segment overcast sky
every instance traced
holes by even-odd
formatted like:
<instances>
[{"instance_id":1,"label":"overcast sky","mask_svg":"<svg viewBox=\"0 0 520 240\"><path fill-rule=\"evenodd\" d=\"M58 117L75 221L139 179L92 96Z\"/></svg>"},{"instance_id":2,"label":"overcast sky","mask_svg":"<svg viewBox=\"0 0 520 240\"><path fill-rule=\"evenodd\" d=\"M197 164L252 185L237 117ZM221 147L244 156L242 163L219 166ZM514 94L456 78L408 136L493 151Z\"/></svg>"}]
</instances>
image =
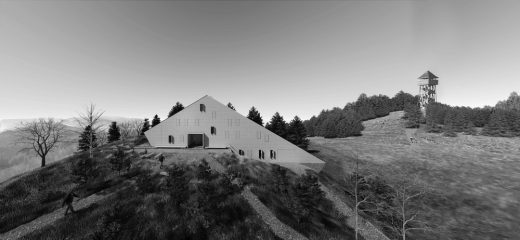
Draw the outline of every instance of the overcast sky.
<instances>
[{"instance_id":1,"label":"overcast sky","mask_svg":"<svg viewBox=\"0 0 520 240\"><path fill-rule=\"evenodd\" d=\"M342 107L348 102L355 101L360 93L393 95L400 90L417 94L417 78L428 69L439 77L438 100L451 105L478 106L493 105L499 100L506 99L511 92L520 90L520 1L274 1L5 1L0 1L0 118L72 117L91 101L105 111L107 115L145 118L158 113L163 119L177 100L187 105L207 94L224 103L232 102L240 113L245 115L251 106L257 107L266 121L278 110L288 121L295 115L307 119L325 108Z\"/></svg>"}]
</instances>

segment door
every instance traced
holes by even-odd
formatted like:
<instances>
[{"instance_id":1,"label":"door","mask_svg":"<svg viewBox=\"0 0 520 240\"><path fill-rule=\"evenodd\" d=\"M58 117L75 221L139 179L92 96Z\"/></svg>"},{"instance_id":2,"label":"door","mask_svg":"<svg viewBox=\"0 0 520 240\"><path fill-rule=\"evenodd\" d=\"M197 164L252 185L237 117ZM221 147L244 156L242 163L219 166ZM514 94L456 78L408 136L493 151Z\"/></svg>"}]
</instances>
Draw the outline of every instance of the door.
<instances>
[{"instance_id":1,"label":"door","mask_svg":"<svg viewBox=\"0 0 520 240\"><path fill-rule=\"evenodd\" d=\"M192 148L201 147L201 149L204 145L203 136L203 134L188 134L188 148Z\"/></svg>"}]
</instances>

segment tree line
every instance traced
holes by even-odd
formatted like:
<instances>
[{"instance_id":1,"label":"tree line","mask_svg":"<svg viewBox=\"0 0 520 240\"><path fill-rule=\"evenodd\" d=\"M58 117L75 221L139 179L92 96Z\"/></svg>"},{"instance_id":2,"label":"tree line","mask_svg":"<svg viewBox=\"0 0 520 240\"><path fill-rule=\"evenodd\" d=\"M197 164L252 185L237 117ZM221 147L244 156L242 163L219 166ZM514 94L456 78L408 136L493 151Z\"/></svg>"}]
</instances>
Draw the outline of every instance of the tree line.
<instances>
[{"instance_id":1,"label":"tree line","mask_svg":"<svg viewBox=\"0 0 520 240\"><path fill-rule=\"evenodd\" d=\"M387 116L390 112L403 110L407 104L418 104L418 97L401 91L391 98L381 94L368 97L365 93L361 94L355 102L347 103L343 109L337 107L330 110L322 110L318 116L313 116L308 120L304 121L304 125L309 136L322 136L326 138L332 138L354 136L359 136L364 129L361 121Z\"/></svg>"},{"instance_id":2,"label":"tree line","mask_svg":"<svg viewBox=\"0 0 520 240\"><path fill-rule=\"evenodd\" d=\"M438 133L443 133L443 135L453 137L460 133L474 135L478 134L477 128L482 128L481 134L488 136L496 136L507 137L520 136L520 96L514 91L507 100L499 101L495 107L487 106L474 108L468 107L452 106L438 102L428 104L425 109L425 114L423 117L418 105L408 105L404 108L405 114L403 118L407 119L406 127L418 128L421 123L425 123L427 132Z\"/></svg>"}]
</instances>

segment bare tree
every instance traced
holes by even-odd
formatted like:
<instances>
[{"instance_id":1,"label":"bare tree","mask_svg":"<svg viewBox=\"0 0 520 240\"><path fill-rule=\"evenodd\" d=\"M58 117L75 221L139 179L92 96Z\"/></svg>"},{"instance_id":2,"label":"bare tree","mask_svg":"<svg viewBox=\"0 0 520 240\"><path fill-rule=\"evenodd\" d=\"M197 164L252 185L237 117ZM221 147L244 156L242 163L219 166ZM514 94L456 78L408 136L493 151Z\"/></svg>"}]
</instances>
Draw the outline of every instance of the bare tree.
<instances>
[{"instance_id":1,"label":"bare tree","mask_svg":"<svg viewBox=\"0 0 520 240\"><path fill-rule=\"evenodd\" d=\"M127 121L119 124L119 128L121 136L121 141L122 139L123 144L125 144L125 142L130 136L131 138L133 131L134 133L133 125L131 122Z\"/></svg>"},{"instance_id":2,"label":"bare tree","mask_svg":"<svg viewBox=\"0 0 520 240\"><path fill-rule=\"evenodd\" d=\"M425 188L421 187L417 176L413 175L412 176L402 173L394 186L395 195L394 199L395 203L394 208L399 216L399 221L394 226L401 236L402 240L406 240L406 233L412 230L429 230L429 226L423 221L419 220L420 210L413 206L413 203L418 204L418 203L426 192Z\"/></svg>"},{"instance_id":3,"label":"bare tree","mask_svg":"<svg viewBox=\"0 0 520 240\"><path fill-rule=\"evenodd\" d=\"M91 103L90 105L86 107L85 112L80 114L78 118L76 118L77 123L84 129L88 126L90 126L92 130L90 133L89 146L89 157L93 159L93 151L94 143L93 134L97 132L100 128L101 126L99 123L99 121L104 112L105 111L101 111L97 110L95 105Z\"/></svg>"},{"instance_id":4,"label":"bare tree","mask_svg":"<svg viewBox=\"0 0 520 240\"><path fill-rule=\"evenodd\" d=\"M50 152L62 141L66 131L65 124L64 126L63 121L57 121L51 118L46 119L41 119L29 122L21 123L19 127L16 128L17 140L17 144L23 144L28 146L21 150L34 150L41 159L41 167L44 167L46 164L46 155Z\"/></svg>"},{"instance_id":5,"label":"bare tree","mask_svg":"<svg viewBox=\"0 0 520 240\"><path fill-rule=\"evenodd\" d=\"M137 120L134 120L130 122L135 135L133 136L139 136L141 133L143 126L143 121L141 120L135 119Z\"/></svg>"},{"instance_id":6,"label":"bare tree","mask_svg":"<svg viewBox=\"0 0 520 240\"><path fill-rule=\"evenodd\" d=\"M365 210L360 210L361 203L362 204L368 202L369 196L367 195L363 197L360 196L360 192L359 188L361 183L364 182L364 178L360 178L359 171L359 157L356 155L353 157L355 161L354 164L354 174L350 176L350 181L346 176L345 178L345 182L349 182L352 187L352 191L349 195L354 195L355 200L354 207L355 227L354 225L355 231L355 239L357 240L358 239L359 231L359 212Z\"/></svg>"},{"instance_id":7,"label":"bare tree","mask_svg":"<svg viewBox=\"0 0 520 240\"><path fill-rule=\"evenodd\" d=\"M108 135L109 134L105 131L99 131L96 136L97 136L98 147L99 146L101 146L107 143Z\"/></svg>"}]
</instances>

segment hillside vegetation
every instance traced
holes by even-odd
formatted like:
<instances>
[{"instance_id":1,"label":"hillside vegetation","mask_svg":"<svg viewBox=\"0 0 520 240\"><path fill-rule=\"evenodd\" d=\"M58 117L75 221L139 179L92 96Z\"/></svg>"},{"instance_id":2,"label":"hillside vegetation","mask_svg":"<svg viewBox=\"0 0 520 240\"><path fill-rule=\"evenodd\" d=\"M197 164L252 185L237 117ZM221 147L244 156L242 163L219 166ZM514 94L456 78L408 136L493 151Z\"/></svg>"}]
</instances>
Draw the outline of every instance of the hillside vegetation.
<instances>
[{"instance_id":1,"label":"hillside vegetation","mask_svg":"<svg viewBox=\"0 0 520 240\"><path fill-rule=\"evenodd\" d=\"M280 239L272 232L272 227L263 220L242 195L245 188L249 188L281 222L309 239L354 239L353 230L345 223L345 217L335 211L330 201L324 198L315 175L307 174L299 177L283 167L275 167L263 162L240 159L231 154L213 155L195 154L191 151L165 154L164 168L160 168L157 159L153 158L154 154L139 154L117 141L96 149L93 160L89 160L87 152L77 154L24 175L0 187L0 238L14 229L24 232L24 239ZM55 220L52 224L40 223L35 229L27 230L23 226L49 214L59 216L63 215L62 200L73 188L80 197L79 204L98 194L97 200L76 212ZM278 194L274 194L273 189L278 189Z\"/></svg>"},{"instance_id":2,"label":"hillside vegetation","mask_svg":"<svg viewBox=\"0 0 520 240\"><path fill-rule=\"evenodd\" d=\"M408 238L413 239L513 239L520 236L520 232L516 226L520 226L520 174L520 138L512 138L477 136L460 134L455 137L445 137L440 134L426 132L423 125L418 129L406 129L402 112L392 112L389 116L363 122L365 129L360 137L329 139L317 137L311 138L309 148L316 151L315 155L327 163L320 175L320 180L326 185L340 192L352 192L352 188L345 180L345 176L352 176L356 157L360 158L360 173L364 178L363 195L371 197L372 203L361 207L369 208L378 207L378 211L367 211L362 214L379 225L390 236L397 237L396 227L391 223L396 220L395 211L391 208L395 201L395 187L399 186L399 176L417 177L416 188L426 189L426 193L411 206L427 224L430 229L409 231ZM348 193L344 199L352 204L354 199Z\"/></svg>"}]
</instances>

